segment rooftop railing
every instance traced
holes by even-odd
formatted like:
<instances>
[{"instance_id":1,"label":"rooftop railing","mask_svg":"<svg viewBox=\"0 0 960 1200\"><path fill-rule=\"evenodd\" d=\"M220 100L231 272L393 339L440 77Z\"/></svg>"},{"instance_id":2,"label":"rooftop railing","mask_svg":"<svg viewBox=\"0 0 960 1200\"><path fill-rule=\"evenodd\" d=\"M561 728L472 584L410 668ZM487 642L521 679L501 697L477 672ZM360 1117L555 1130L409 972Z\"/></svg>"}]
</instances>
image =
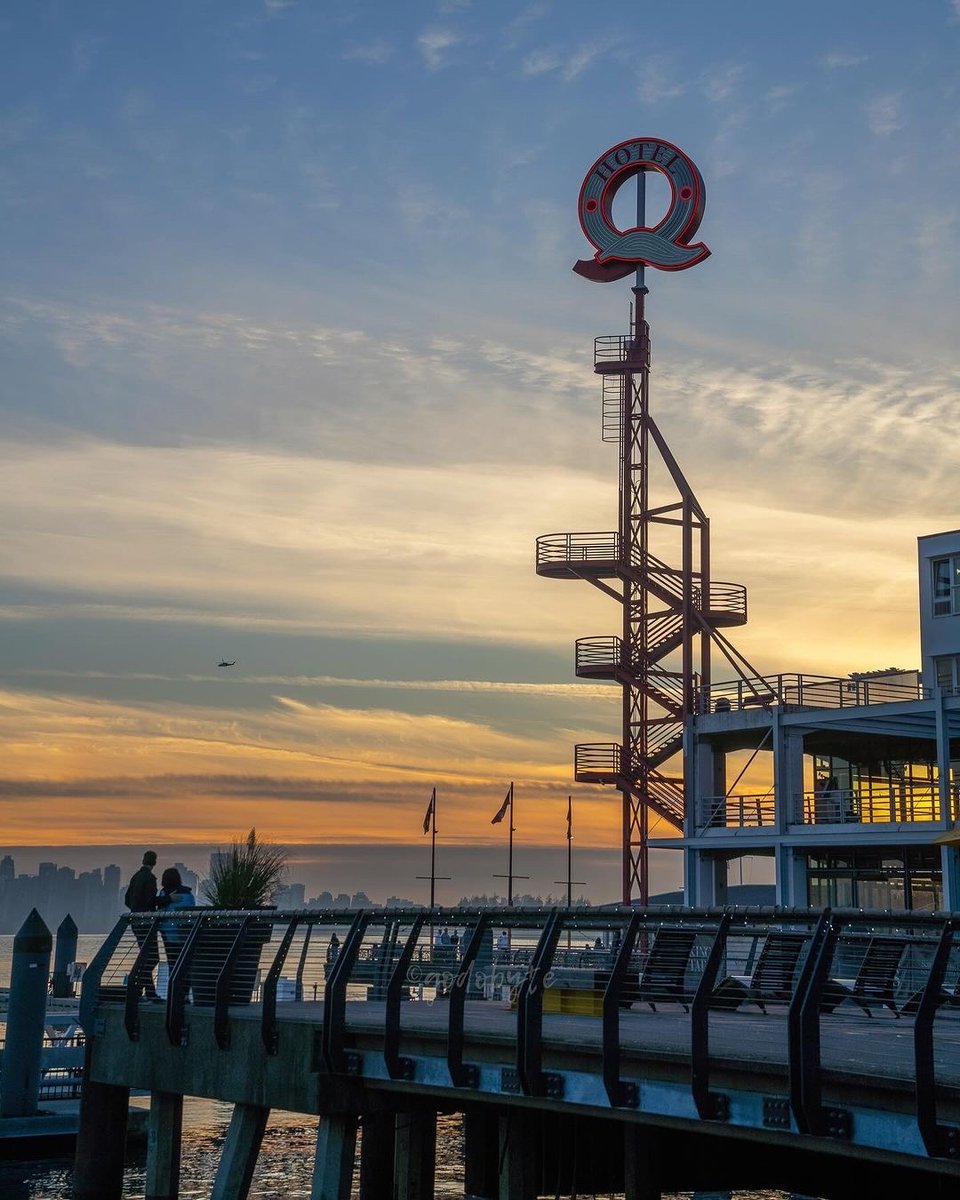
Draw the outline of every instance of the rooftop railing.
<instances>
[{"instance_id":1,"label":"rooftop railing","mask_svg":"<svg viewBox=\"0 0 960 1200\"><path fill-rule=\"evenodd\" d=\"M788 673L716 683L701 692L699 709L704 712L721 712L756 707L768 707L776 704L798 708L817 708L830 709L902 702L927 698L932 694L911 675L907 680L897 676L859 679Z\"/></svg>"}]
</instances>

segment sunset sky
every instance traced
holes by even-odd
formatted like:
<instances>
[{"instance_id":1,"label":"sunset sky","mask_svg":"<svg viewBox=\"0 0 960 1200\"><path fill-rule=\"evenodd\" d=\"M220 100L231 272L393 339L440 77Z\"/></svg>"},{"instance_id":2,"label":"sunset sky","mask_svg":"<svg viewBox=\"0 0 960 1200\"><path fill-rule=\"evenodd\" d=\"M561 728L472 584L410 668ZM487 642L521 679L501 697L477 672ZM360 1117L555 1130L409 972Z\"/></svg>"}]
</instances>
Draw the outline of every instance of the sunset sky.
<instances>
[{"instance_id":1,"label":"sunset sky","mask_svg":"<svg viewBox=\"0 0 960 1200\"><path fill-rule=\"evenodd\" d=\"M690 154L706 180L705 264L671 275L649 272L654 412L712 522L714 573L748 585L750 620L735 642L761 670L833 674L917 663L916 536L958 526L957 456L960 143L960 0L900 4L838 0L794 6L755 2L673 4L232 0L37 2L6 7L0 133L2 426L0 847L196 843L198 852L254 825L278 842L348 845L355 882L372 896L424 886L423 810L435 785L442 801L441 844L486 878L501 865L504 831L489 822L513 779L533 891L549 891L565 866L565 798L575 796L577 853L596 851L586 892L601 901L617 896L618 795L572 784L572 744L618 738L618 693L573 678L574 638L617 631L618 610L590 587L538 579L533 566L538 533L616 528L616 447L600 441L600 384L592 369L592 337L626 331L630 283L590 284L570 271L590 251L575 211L582 177L603 150L634 135L665 137ZM652 891L679 883L678 856L660 851ZM442 899L476 890L465 870Z\"/></svg>"}]
</instances>

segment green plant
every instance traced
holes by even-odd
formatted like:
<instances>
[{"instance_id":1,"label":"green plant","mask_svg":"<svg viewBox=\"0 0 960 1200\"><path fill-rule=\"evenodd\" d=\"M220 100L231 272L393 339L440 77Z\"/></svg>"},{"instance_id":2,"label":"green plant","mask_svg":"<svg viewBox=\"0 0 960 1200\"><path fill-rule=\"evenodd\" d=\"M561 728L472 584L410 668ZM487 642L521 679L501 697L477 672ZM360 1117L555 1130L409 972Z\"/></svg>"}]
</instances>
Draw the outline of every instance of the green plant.
<instances>
[{"instance_id":1,"label":"green plant","mask_svg":"<svg viewBox=\"0 0 960 1200\"><path fill-rule=\"evenodd\" d=\"M234 839L229 850L218 852L213 858L210 877L203 885L204 894L213 907L224 909L245 909L259 907L270 903L283 884L287 871L287 852L283 847L257 838L256 831L253 827L245 838L239 836Z\"/></svg>"}]
</instances>

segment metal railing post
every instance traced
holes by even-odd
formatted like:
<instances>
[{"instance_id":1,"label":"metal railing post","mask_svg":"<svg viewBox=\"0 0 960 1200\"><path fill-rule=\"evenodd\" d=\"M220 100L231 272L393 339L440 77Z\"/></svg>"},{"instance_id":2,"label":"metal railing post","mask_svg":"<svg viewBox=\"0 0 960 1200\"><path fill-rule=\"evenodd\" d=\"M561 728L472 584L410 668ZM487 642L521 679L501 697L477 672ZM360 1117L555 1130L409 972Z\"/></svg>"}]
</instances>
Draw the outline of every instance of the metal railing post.
<instances>
[{"instance_id":1,"label":"metal railing post","mask_svg":"<svg viewBox=\"0 0 960 1200\"><path fill-rule=\"evenodd\" d=\"M823 1133L823 1117L821 1101L820 1007L839 925L831 921L830 910L824 909L814 930L788 1010L788 1047L790 1107L799 1131L805 1133Z\"/></svg>"},{"instance_id":2,"label":"metal railing post","mask_svg":"<svg viewBox=\"0 0 960 1200\"><path fill-rule=\"evenodd\" d=\"M475 1087L478 1079L478 1068L474 1065L464 1063L464 1023L466 992L477 958L485 937L490 937L489 914L481 913L464 949L458 974L454 978L449 995L447 1063L453 1087Z\"/></svg>"},{"instance_id":3,"label":"metal railing post","mask_svg":"<svg viewBox=\"0 0 960 1200\"><path fill-rule=\"evenodd\" d=\"M937 1116L934 1043L933 1032L936 1013L943 999L943 985L952 946L955 921L948 918L944 925L917 1008L914 1029L915 1085L917 1124L928 1156L957 1159L960 1155L960 1128L943 1126L938 1123Z\"/></svg>"},{"instance_id":4,"label":"metal railing post","mask_svg":"<svg viewBox=\"0 0 960 1200\"><path fill-rule=\"evenodd\" d=\"M403 988L411 961L422 930L431 912L421 912L415 918L409 934L387 985L386 996L383 1057L390 1079L412 1079L414 1072L413 1060L399 1055L400 1027L400 1014Z\"/></svg>"},{"instance_id":5,"label":"metal railing post","mask_svg":"<svg viewBox=\"0 0 960 1200\"><path fill-rule=\"evenodd\" d=\"M298 918L294 917L289 923L268 972L262 988L261 1038L264 1046L269 1054L274 1055L278 1052L279 1038L276 1013L278 982L298 924Z\"/></svg>"},{"instance_id":6,"label":"metal railing post","mask_svg":"<svg viewBox=\"0 0 960 1200\"><path fill-rule=\"evenodd\" d=\"M373 914L362 910L357 914L326 982L324 1000L323 1024L321 1038L321 1057L327 1071L333 1074L348 1073L348 1060L345 1048L346 989L349 978L359 953L364 934Z\"/></svg>"},{"instance_id":7,"label":"metal railing post","mask_svg":"<svg viewBox=\"0 0 960 1200\"><path fill-rule=\"evenodd\" d=\"M709 1087L709 1019L710 1003L724 957L732 916L731 912L723 912L691 1005L691 1091L698 1114L703 1120L726 1120L729 1115L729 1099L721 1093L711 1093Z\"/></svg>"},{"instance_id":8,"label":"metal railing post","mask_svg":"<svg viewBox=\"0 0 960 1200\"><path fill-rule=\"evenodd\" d=\"M620 1044L619 1027L620 999L643 918L642 913L634 912L631 916L622 936L621 943L611 970L611 974L604 993L602 1012L602 1070L605 1090L612 1106L636 1107L638 1100L637 1085L622 1080L620 1074Z\"/></svg>"},{"instance_id":9,"label":"metal railing post","mask_svg":"<svg viewBox=\"0 0 960 1200\"><path fill-rule=\"evenodd\" d=\"M542 932L528 973L518 989L517 1004L517 1073L522 1091L527 1095L562 1094L562 1078L542 1072L542 1032L544 979L550 967L563 926L563 916L559 910L553 909Z\"/></svg>"}]
</instances>

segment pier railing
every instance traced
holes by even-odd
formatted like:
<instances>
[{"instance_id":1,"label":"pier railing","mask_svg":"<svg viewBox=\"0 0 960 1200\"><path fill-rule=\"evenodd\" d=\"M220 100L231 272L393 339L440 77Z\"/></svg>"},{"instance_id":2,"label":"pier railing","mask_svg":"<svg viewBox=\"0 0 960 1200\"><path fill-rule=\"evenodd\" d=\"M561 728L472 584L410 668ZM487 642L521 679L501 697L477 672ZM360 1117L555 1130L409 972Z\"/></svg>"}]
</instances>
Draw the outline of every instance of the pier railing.
<instances>
[{"instance_id":1,"label":"pier railing","mask_svg":"<svg viewBox=\"0 0 960 1200\"><path fill-rule=\"evenodd\" d=\"M422 1067L404 1051L404 1034L441 1019L449 1086L476 1087L480 1069L467 1049L484 1035L485 1011L506 1010L512 1044L498 1075L498 1089L510 1094L563 1096L563 1078L545 1066L544 1047L551 1020L568 1015L598 1019L599 1072L610 1106L636 1106L640 1081L620 1076L633 1021L665 1010L684 1021L693 1100L701 1119L723 1119L728 1102L711 1081L710 1033L716 1021L750 1014L770 1016L764 1032L781 1043L774 1056L790 1083L784 1112L801 1130L822 1131L835 1118L821 1100L821 1076L832 1068L825 1048L832 1022L870 1019L869 1069L897 1073L914 1099L916 1123L928 1154L944 1154L949 1137L937 1119L937 1104L960 1090L956 1081L945 1091L940 1076L960 1082L960 947L954 944L954 917L942 914L791 910L588 909L228 911L200 909L154 919L145 913L122 917L85 974L80 1017L86 1031L97 1033L97 1012L104 1003L122 1005L126 1037L137 1042L144 1013L156 1009L143 995L147 974L166 956L169 972L161 1009L170 1043L183 1046L194 1015L208 1011L207 1029L222 1051L230 1048L232 1024L239 1014L258 1021L264 1050L275 1054L285 1019L318 1021L317 1063L330 1074L363 1074L364 1059L355 1049L350 1024L368 1011L382 1034L382 1068L387 1078L416 1081Z\"/></svg>"}]
</instances>

